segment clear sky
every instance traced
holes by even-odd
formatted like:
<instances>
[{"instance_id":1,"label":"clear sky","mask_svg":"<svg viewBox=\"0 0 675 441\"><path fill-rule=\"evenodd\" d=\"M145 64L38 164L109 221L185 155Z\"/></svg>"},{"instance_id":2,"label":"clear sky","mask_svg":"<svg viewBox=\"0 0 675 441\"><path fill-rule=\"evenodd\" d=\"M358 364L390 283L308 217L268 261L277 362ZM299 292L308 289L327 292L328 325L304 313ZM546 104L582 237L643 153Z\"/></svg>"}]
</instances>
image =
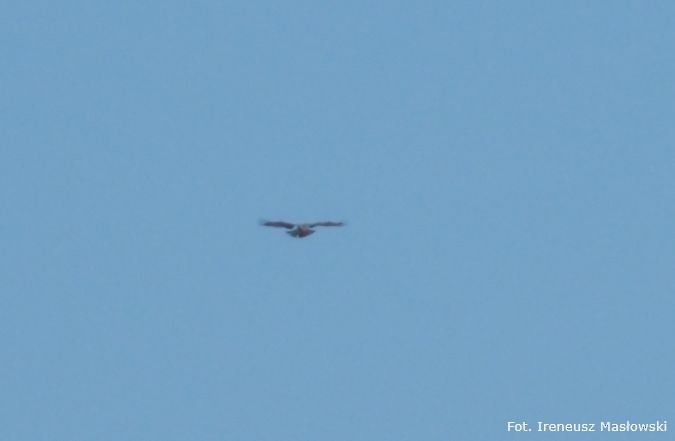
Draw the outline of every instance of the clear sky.
<instances>
[{"instance_id":1,"label":"clear sky","mask_svg":"<svg viewBox=\"0 0 675 441\"><path fill-rule=\"evenodd\" d=\"M670 420L670 432L649 438L668 440L675 427L675 3L668 1L483 1L433 2L77 1L6 1L0 14L0 439L10 441L173 440L300 441L566 439L639 440L640 434L518 434L505 432L507 421L586 423ZM348 221L346 228L326 228L302 241L257 224L260 219Z\"/></svg>"}]
</instances>

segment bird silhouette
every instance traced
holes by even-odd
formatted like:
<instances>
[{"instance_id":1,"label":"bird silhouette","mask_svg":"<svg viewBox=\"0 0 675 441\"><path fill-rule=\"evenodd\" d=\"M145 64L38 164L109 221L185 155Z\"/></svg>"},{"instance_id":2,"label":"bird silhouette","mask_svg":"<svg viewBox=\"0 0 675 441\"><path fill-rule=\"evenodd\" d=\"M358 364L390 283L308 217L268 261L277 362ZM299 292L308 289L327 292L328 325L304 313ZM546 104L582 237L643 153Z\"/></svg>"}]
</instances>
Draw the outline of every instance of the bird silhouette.
<instances>
[{"instance_id":1,"label":"bird silhouette","mask_svg":"<svg viewBox=\"0 0 675 441\"><path fill-rule=\"evenodd\" d=\"M299 224L282 221L261 221L261 225L271 227L285 228L290 231L285 232L293 237L299 238L303 238L312 234L317 230L313 229L320 226L329 227L343 226L345 222L338 222L328 221L308 223L303 223Z\"/></svg>"}]
</instances>

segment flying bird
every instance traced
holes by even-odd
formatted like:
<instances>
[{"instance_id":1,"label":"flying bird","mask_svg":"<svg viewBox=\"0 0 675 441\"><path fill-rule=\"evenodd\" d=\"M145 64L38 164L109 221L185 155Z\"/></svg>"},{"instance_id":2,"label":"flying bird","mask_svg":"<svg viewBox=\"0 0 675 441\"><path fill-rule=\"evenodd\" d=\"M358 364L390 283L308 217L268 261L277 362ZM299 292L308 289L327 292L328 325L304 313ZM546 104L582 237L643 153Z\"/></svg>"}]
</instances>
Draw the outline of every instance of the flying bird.
<instances>
[{"instance_id":1,"label":"flying bird","mask_svg":"<svg viewBox=\"0 0 675 441\"><path fill-rule=\"evenodd\" d=\"M329 221L309 223L300 224L296 224L283 221L262 221L260 225L271 227L278 227L290 230L285 233L297 238L303 238L312 234L315 232L315 227L322 226L326 227L337 226L343 226L345 222L337 222Z\"/></svg>"}]
</instances>

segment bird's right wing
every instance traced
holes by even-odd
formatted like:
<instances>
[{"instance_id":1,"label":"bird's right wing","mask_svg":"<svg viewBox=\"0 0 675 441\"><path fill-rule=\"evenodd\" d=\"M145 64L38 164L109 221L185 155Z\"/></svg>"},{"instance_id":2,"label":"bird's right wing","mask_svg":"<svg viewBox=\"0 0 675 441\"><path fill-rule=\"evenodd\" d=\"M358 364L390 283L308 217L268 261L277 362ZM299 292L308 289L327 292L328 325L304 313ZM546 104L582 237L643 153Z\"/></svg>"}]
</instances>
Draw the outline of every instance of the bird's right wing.
<instances>
[{"instance_id":1,"label":"bird's right wing","mask_svg":"<svg viewBox=\"0 0 675 441\"><path fill-rule=\"evenodd\" d=\"M291 223L282 221L261 221L261 225L271 227L280 227L284 228L291 229L295 227L295 225Z\"/></svg>"}]
</instances>

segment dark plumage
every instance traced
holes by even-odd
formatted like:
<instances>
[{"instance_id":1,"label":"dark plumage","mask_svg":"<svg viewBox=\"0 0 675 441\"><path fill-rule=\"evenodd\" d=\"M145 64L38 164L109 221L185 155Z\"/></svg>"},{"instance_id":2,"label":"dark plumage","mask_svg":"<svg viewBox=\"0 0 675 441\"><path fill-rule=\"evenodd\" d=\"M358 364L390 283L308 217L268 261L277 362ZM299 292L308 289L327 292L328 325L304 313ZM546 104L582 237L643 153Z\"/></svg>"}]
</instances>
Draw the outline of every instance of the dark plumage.
<instances>
[{"instance_id":1,"label":"dark plumage","mask_svg":"<svg viewBox=\"0 0 675 441\"><path fill-rule=\"evenodd\" d=\"M283 221L262 221L260 225L271 227L279 227L288 229L287 234L299 238L303 238L312 234L315 232L314 228L320 226L343 226L345 222L338 222L328 221L300 224L296 224Z\"/></svg>"}]
</instances>

